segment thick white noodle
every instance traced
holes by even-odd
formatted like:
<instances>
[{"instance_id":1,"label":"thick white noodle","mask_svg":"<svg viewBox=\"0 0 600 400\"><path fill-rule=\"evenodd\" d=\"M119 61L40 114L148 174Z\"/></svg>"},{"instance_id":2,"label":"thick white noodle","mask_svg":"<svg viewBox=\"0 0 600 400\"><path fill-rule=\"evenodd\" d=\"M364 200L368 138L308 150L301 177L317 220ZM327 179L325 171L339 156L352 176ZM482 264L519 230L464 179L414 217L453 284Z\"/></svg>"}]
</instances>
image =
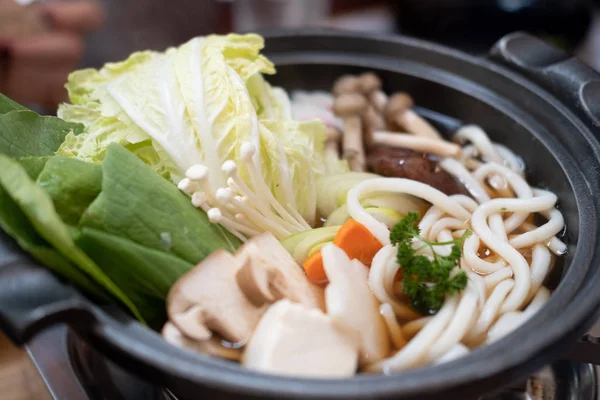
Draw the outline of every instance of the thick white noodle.
<instances>
[{"instance_id":1,"label":"thick white noodle","mask_svg":"<svg viewBox=\"0 0 600 400\"><path fill-rule=\"evenodd\" d=\"M448 214L456 218L466 221L470 218L470 213L458 203L442 192L426 184L403 178L376 178L361 182L350 190L347 196L347 206L349 214L353 219L362 224L384 245L389 244L389 230L385 224L377 220L362 207L359 199L371 192L388 192L413 195L429 202L437 206Z\"/></svg>"},{"instance_id":2,"label":"thick white noodle","mask_svg":"<svg viewBox=\"0 0 600 400\"><path fill-rule=\"evenodd\" d=\"M382 303L386 303L390 305L398 317L404 319L413 319L418 317L419 315L407 305L395 299L392 288L393 282L393 277L391 281L385 279L386 271L392 267L397 271L400 267L395 263L396 251L396 247L391 245L387 245L380 249L373 259L368 276L368 282L371 289L376 298Z\"/></svg>"},{"instance_id":3,"label":"thick white noodle","mask_svg":"<svg viewBox=\"0 0 600 400\"><path fill-rule=\"evenodd\" d=\"M519 198L525 199L533 197L533 191L526 181L519 175L508 168L494 163L488 163L475 171L474 176L478 179L481 184L484 184L486 178L493 174L500 175L511 187ZM528 213L524 212L522 213L516 213L510 216L505 222L505 234L509 234L520 226L528 217Z\"/></svg>"},{"instance_id":4,"label":"thick white noodle","mask_svg":"<svg viewBox=\"0 0 600 400\"><path fill-rule=\"evenodd\" d=\"M475 341L487 332L487 331L496 318L502 303L514 285L514 280L508 279L499 283L493 290L491 294L485 303L473 328L469 332L467 338L471 341Z\"/></svg>"},{"instance_id":5,"label":"thick white noodle","mask_svg":"<svg viewBox=\"0 0 600 400\"><path fill-rule=\"evenodd\" d=\"M440 219L444 215L444 211L439 208L435 206L431 206L427 211L421 220L418 225L421 236L425 237L429 237L429 231L432 227L434 223Z\"/></svg>"},{"instance_id":6,"label":"thick white noodle","mask_svg":"<svg viewBox=\"0 0 600 400\"><path fill-rule=\"evenodd\" d=\"M403 334L401 326L398 323L396 316L392 307L389 303L385 303L380 306L380 313L382 316L388 330L389 335L391 339L392 343L396 349L401 349L406 345L407 341Z\"/></svg>"},{"instance_id":7,"label":"thick white noodle","mask_svg":"<svg viewBox=\"0 0 600 400\"><path fill-rule=\"evenodd\" d=\"M502 164L504 160L498 153L492 142L490 140L485 132L479 126L473 125L467 125L460 128L456 133L454 137L462 143L471 142L481 156L484 161L489 162L494 162Z\"/></svg>"},{"instance_id":8,"label":"thick white noodle","mask_svg":"<svg viewBox=\"0 0 600 400\"><path fill-rule=\"evenodd\" d=\"M479 156L479 153L477 149L472 144L468 144L463 146L462 153L460 160L463 164L464 164L469 168L471 168L467 165L470 160L475 161L475 160L474 159ZM476 162L481 165L481 162L477 161Z\"/></svg>"},{"instance_id":9,"label":"thick white noodle","mask_svg":"<svg viewBox=\"0 0 600 400\"><path fill-rule=\"evenodd\" d=\"M422 317L409 322L403 325L402 329L404 334L406 338L411 338L415 336L426 324L430 322L433 318L432 316L425 316L427 317Z\"/></svg>"},{"instance_id":10,"label":"thick white noodle","mask_svg":"<svg viewBox=\"0 0 600 400\"><path fill-rule=\"evenodd\" d=\"M480 245L480 241L479 237L476 233L472 233L465 241L463 247L463 257L468 267L472 270L480 274L489 274L500 270L507 266L503 261L498 261L491 263L482 259L478 256L478 252Z\"/></svg>"},{"instance_id":11,"label":"thick white noodle","mask_svg":"<svg viewBox=\"0 0 600 400\"><path fill-rule=\"evenodd\" d=\"M446 158L439 162L439 166L451 175L452 175L462 184L478 203L482 203L491 199L484 188L480 183L461 163L454 159Z\"/></svg>"},{"instance_id":12,"label":"thick white noodle","mask_svg":"<svg viewBox=\"0 0 600 400\"><path fill-rule=\"evenodd\" d=\"M543 287L541 287L531 302L524 311L515 311L504 314L488 331L488 343L499 339L503 337L520 326L525 322L543 306L547 301L550 295L549 290Z\"/></svg>"},{"instance_id":13,"label":"thick white noodle","mask_svg":"<svg viewBox=\"0 0 600 400\"><path fill-rule=\"evenodd\" d=\"M479 307L482 308L486 300L487 294L486 286L483 277L478 274L471 271L467 269L462 262L461 269L466 272L469 280L469 283L474 285L474 287L477 291L479 303Z\"/></svg>"},{"instance_id":14,"label":"thick white noodle","mask_svg":"<svg viewBox=\"0 0 600 400\"><path fill-rule=\"evenodd\" d=\"M468 211L471 213L477 208L478 204L476 201L466 195L456 194L456 195L449 196L461 205Z\"/></svg>"},{"instance_id":15,"label":"thick white noodle","mask_svg":"<svg viewBox=\"0 0 600 400\"><path fill-rule=\"evenodd\" d=\"M440 231L436 238L434 240L438 242L449 242L454 240L452 234L449 229L445 229ZM447 256L451 254L452 249L452 245L448 244L449 245L440 245L435 247L435 251L437 255Z\"/></svg>"},{"instance_id":16,"label":"thick white noodle","mask_svg":"<svg viewBox=\"0 0 600 400\"><path fill-rule=\"evenodd\" d=\"M455 230L468 229L468 224L464 221L460 220L456 218L448 217L437 220L432 227L427 236L427 240L435 240L439 235L441 231L451 228ZM448 240L453 240L450 234L450 239Z\"/></svg>"},{"instance_id":17,"label":"thick white noodle","mask_svg":"<svg viewBox=\"0 0 600 400\"><path fill-rule=\"evenodd\" d=\"M484 243L489 248L495 252L505 260L513 270L515 282L515 286L502 307L502 312L509 312L517 309L522 305L526 298L529 290L530 282L529 266L523 256L513 247L507 243L499 239L491 230L486 222L489 215L504 210L515 213L530 212L538 212L553 207L556 202L556 196L550 193L545 195L529 199L494 199L482 205L473 213L471 221L472 227L474 231Z\"/></svg>"},{"instance_id":18,"label":"thick white noodle","mask_svg":"<svg viewBox=\"0 0 600 400\"><path fill-rule=\"evenodd\" d=\"M478 203L483 203L490 200L490 197L482 185L464 166L454 159L446 158L440 162L440 167L458 179ZM490 217L490 226L495 234L507 240L504 227L504 222L500 214L496 214L491 216Z\"/></svg>"},{"instance_id":19,"label":"thick white noodle","mask_svg":"<svg viewBox=\"0 0 600 400\"><path fill-rule=\"evenodd\" d=\"M491 163L504 164L504 160L497 151L495 146L490 140L485 132L479 126L473 125L467 125L458 130L455 135L455 139L462 143L471 142L477 154L486 162ZM506 185L505 180L500 176L494 175L490 177L490 185L501 192L505 198L507 193L502 189ZM478 165L484 165L472 159L471 158L470 163L464 163L469 167L477 168Z\"/></svg>"},{"instance_id":20,"label":"thick white noodle","mask_svg":"<svg viewBox=\"0 0 600 400\"><path fill-rule=\"evenodd\" d=\"M513 277L513 272L510 267L506 267L502 269L488 275L483 278L485 285L487 293L491 293L492 290L501 282L505 280Z\"/></svg>"},{"instance_id":21,"label":"thick white noodle","mask_svg":"<svg viewBox=\"0 0 600 400\"><path fill-rule=\"evenodd\" d=\"M557 256L561 256L565 254L567 250L567 245L555 236L550 239L548 243L546 243L547 247ZM523 229L528 231L533 230L537 228L535 225L525 222L522 226Z\"/></svg>"},{"instance_id":22,"label":"thick white noodle","mask_svg":"<svg viewBox=\"0 0 600 400\"><path fill-rule=\"evenodd\" d=\"M384 372L401 371L418 366L423 364L427 355L427 351L439 337L443 331L450 322L456 310L458 301L458 296L452 296L447 298L444 304L435 316L420 330L418 334L414 337L399 351L391 357L372 365L369 369L373 371Z\"/></svg>"},{"instance_id":23,"label":"thick white noodle","mask_svg":"<svg viewBox=\"0 0 600 400\"><path fill-rule=\"evenodd\" d=\"M476 315L478 298L478 291L471 282L465 290L460 301L455 313L447 327L439 337L437 341L432 345L427 355L427 361L431 362L440 357L454 346L460 342L472 324L471 323Z\"/></svg>"},{"instance_id":24,"label":"thick white noodle","mask_svg":"<svg viewBox=\"0 0 600 400\"><path fill-rule=\"evenodd\" d=\"M548 249L543 244L536 244L533 248L531 266L530 264L531 281L531 285L528 298L533 297L538 291L542 285L549 271L552 257Z\"/></svg>"},{"instance_id":25,"label":"thick white noodle","mask_svg":"<svg viewBox=\"0 0 600 400\"><path fill-rule=\"evenodd\" d=\"M513 247L518 248L528 247L538 243L547 243L564 228L564 219L561 212L556 209L552 209L542 213L548 216L548 222L535 229L512 238L509 242Z\"/></svg>"},{"instance_id":26,"label":"thick white noodle","mask_svg":"<svg viewBox=\"0 0 600 400\"><path fill-rule=\"evenodd\" d=\"M450 350L436 360L435 360L434 364L439 364L451 361L458 358L462 357L466 355L470 352L469 348L459 343L454 345Z\"/></svg>"},{"instance_id":27,"label":"thick white noodle","mask_svg":"<svg viewBox=\"0 0 600 400\"><path fill-rule=\"evenodd\" d=\"M495 143L494 146L496 151L504 161L504 164L515 172L522 174L524 170L524 165L520 158L511 150L507 147L501 144Z\"/></svg>"}]
</instances>

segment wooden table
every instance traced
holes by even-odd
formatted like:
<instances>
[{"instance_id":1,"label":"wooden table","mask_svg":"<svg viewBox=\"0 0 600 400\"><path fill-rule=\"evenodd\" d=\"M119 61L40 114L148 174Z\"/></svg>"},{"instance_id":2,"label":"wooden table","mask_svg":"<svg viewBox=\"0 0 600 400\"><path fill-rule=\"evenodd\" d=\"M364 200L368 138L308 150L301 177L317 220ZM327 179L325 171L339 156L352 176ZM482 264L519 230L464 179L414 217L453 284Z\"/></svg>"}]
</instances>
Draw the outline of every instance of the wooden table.
<instances>
[{"instance_id":1,"label":"wooden table","mask_svg":"<svg viewBox=\"0 0 600 400\"><path fill-rule=\"evenodd\" d=\"M3 400L52 400L52 399L36 369L25 350L14 347L5 337L0 334L0 395Z\"/></svg>"}]
</instances>

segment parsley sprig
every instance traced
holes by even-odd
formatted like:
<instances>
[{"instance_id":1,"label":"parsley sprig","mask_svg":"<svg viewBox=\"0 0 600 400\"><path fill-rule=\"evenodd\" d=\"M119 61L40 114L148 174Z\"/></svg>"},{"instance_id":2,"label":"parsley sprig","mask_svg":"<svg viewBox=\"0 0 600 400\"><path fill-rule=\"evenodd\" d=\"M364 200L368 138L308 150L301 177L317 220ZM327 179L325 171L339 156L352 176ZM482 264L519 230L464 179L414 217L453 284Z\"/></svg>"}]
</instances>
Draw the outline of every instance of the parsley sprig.
<instances>
[{"instance_id":1,"label":"parsley sprig","mask_svg":"<svg viewBox=\"0 0 600 400\"><path fill-rule=\"evenodd\" d=\"M425 314L435 314L442 306L445 296L461 292L467 286L467 276L465 272L461 271L450 277L451 272L457 265L462 253L461 249L465 239L472 233L468 230L459 238L453 241L445 242L431 242L421 237L417 222L421 219L417 212L411 212L391 229L390 242L398 247L397 260L403 271L403 290L410 298L413 308ZM434 247L444 245L452 245L451 252L448 256L443 256L436 253ZM430 247L433 254L433 259L423 255L415 254L424 247ZM413 248L413 241L416 237L424 245L418 248Z\"/></svg>"}]
</instances>

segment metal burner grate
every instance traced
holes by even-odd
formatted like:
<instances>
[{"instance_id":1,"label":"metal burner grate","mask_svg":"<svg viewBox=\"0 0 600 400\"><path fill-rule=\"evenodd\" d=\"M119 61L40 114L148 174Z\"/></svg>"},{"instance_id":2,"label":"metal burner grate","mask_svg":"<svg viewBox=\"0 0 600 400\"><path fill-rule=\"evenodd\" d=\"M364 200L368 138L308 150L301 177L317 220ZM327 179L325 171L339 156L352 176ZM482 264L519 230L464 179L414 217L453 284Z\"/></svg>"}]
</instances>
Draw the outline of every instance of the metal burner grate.
<instances>
[{"instance_id":1,"label":"metal burner grate","mask_svg":"<svg viewBox=\"0 0 600 400\"><path fill-rule=\"evenodd\" d=\"M482 397L477 400L597 400L598 384L596 369L593 365L587 364L579 364L568 361L559 361L552 365L541 370L525 381L510 386L501 391Z\"/></svg>"}]
</instances>

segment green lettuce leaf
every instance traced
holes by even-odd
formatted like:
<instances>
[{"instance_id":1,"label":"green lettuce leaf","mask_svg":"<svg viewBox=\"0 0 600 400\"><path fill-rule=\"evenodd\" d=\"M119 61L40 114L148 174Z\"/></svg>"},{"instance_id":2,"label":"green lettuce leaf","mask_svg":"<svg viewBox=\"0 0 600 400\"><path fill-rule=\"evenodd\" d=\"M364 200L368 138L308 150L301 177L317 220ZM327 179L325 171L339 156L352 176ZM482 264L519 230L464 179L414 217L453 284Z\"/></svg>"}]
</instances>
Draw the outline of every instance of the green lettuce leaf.
<instances>
[{"instance_id":1,"label":"green lettuce leaf","mask_svg":"<svg viewBox=\"0 0 600 400\"><path fill-rule=\"evenodd\" d=\"M12 198L8 194L4 188L0 186L0 227L9 235L14 238L21 248L26 251L43 264L63 278L83 289L90 295L98 300L107 300L108 297L102 288L97 284L87 275L70 262L57 251L45 240L39 235L27 217Z\"/></svg>"},{"instance_id":2,"label":"green lettuce leaf","mask_svg":"<svg viewBox=\"0 0 600 400\"><path fill-rule=\"evenodd\" d=\"M102 188L102 169L100 165L85 162L80 160L59 156L55 156L49 160L37 178L37 183L52 199L55 209L60 218L68 225L77 226L80 218L83 213L99 194Z\"/></svg>"},{"instance_id":3,"label":"green lettuce leaf","mask_svg":"<svg viewBox=\"0 0 600 400\"><path fill-rule=\"evenodd\" d=\"M189 263L169 254L142 246L127 239L89 228L84 228L76 240L76 244L130 297L150 326L158 329L163 325L166 319L165 312L165 302L171 286L184 274L193 268L193 264Z\"/></svg>"},{"instance_id":4,"label":"green lettuce leaf","mask_svg":"<svg viewBox=\"0 0 600 400\"><path fill-rule=\"evenodd\" d=\"M26 111L27 109L9 98L1 93L0 94L0 114L4 114L8 113L12 111Z\"/></svg>"},{"instance_id":5,"label":"green lettuce leaf","mask_svg":"<svg viewBox=\"0 0 600 400\"><path fill-rule=\"evenodd\" d=\"M90 295L98 300L108 301L107 293L86 274L65 258L44 239L38 233L23 211L2 186L0 186L0 228L16 240L22 249L26 251L53 271L63 278L83 289ZM35 180L41 172L47 162L52 157L47 156L43 157L26 157L17 159L18 163L23 167L30 179Z\"/></svg>"},{"instance_id":6,"label":"green lettuce leaf","mask_svg":"<svg viewBox=\"0 0 600 400\"><path fill-rule=\"evenodd\" d=\"M2 220L3 229L17 239L18 243L51 268L73 282L91 292L99 294L99 287L84 277L89 277L126 305L137 318L143 319L132 301L98 267L73 241L70 230L61 220L57 214L50 198L29 176L23 167L17 162L0 154L0 185L6 194L4 201L0 206L3 215ZM56 252L46 250L45 241L56 250ZM28 220L37 234L33 234L23 216ZM8 197L15 203L12 207L7 199ZM39 240L38 234L45 242ZM10 218L9 212L15 215ZM79 269L75 268L72 264L76 265Z\"/></svg>"},{"instance_id":7,"label":"green lettuce leaf","mask_svg":"<svg viewBox=\"0 0 600 400\"><path fill-rule=\"evenodd\" d=\"M41 156L39 157L26 157L18 158L17 160L25 170L29 176L32 180L36 180L39 175L44 168L49 159L53 157L47 156Z\"/></svg>"},{"instance_id":8,"label":"green lettuce leaf","mask_svg":"<svg viewBox=\"0 0 600 400\"><path fill-rule=\"evenodd\" d=\"M219 226L211 223L203 212L195 208L187 197L169 182L161 177L130 152L118 145L113 144L108 147L106 158L102 166L103 171L102 192L84 213L80 221L80 226L92 228L113 234L133 241L143 246L175 255L195 265L215 250L221 248L234 252L240 244L239 240L225 231Z\"/></svg>"},{"instance_id":9,"label":"green lettuce leaf","mask_svg":"<svg viewBox=\"0 0 600 400\"><path fill-rule=\"evenodd\" d=\"M64 140L66 135L71 132L75 135L82 131L83 126L79 124L69 123L55 117L43 117L31 111L13 111L6 114L0 115L0 153L8 156L14 158L38 156L52 156L60 146Z\"/></svg>"}]
</instances>

